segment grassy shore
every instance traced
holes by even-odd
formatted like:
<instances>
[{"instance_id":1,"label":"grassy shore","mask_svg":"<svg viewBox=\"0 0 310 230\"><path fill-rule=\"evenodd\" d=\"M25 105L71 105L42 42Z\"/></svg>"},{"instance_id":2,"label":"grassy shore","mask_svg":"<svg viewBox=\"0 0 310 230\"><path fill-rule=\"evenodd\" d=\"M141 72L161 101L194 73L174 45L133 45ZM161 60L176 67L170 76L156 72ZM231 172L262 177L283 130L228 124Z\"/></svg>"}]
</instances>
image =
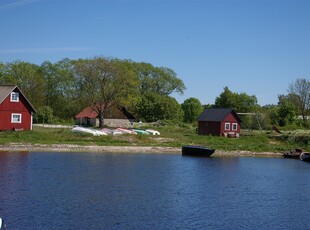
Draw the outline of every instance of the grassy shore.
<instances>
[{"instance_id":1,"label":"grassy shore","mask_svg":"<svg viewBox=\"0 0 310 230\"><path fill-rule=\"evenodd\" d=\"M201 136L197 135L194 128L168 127L164 126L155 128L162 134L160 136L144 135L101 136L99 137L74 133L68 128L58 128L34 127L34 131L4 132L0 132L0 150L5 150L9 151L14 150L18 151L22 150L37 151L35 150L49 149L53 151L63 151L66 149L70 151L104 151L121 152L125 151L132 152L140 151L159 152L164 150L173 153L179 153L182 145L199 145L208 146L214 148L219 152L226 153L243 153L248 154L255 153L255 155L262 153L274 153L278 154L297 147L309 150L310 137L310 133L305 131L292 132L288 132L281 134L276 134L271 132L249 131L242 131L240 138L229 138L210 136Z\"/></svg>"}]
</instances>

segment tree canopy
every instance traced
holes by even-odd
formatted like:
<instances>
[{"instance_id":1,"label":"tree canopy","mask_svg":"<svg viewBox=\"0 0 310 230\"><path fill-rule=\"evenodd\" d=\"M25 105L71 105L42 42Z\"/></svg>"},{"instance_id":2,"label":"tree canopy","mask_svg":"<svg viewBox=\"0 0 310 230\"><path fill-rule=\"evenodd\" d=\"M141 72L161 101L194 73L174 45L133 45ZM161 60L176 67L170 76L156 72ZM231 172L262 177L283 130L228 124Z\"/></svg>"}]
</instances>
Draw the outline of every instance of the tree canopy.
<instances>
[{"instance_id":1,"label":"tree canopy","mask_svg":"<svg viewBox=\"0 0 310 230\"><path fill-rule=\"evenodd\" d=\"M137 83L135 76L131 70L119 60L115 59L108 59L97 57L98 58L79 60L75 61L74 66L73 74L75 78L78 90L80 93L80 99L83 104L88 104L92 109L98 113L99 121L99 127L103 127L104 123L104 114L111 106L117 104L130 93L134 93Z\"/></svg>"},{"instance_id":2,"label":"tree canopy","mask_svg":"<svg viewBox=\"0 0 310 230\"><path fill-rule=\"evenodd\" d=\"M183 110L184 114L184 122L191 123L197 121L198 116L202 113L203 109L203 107L198 99L196 98L190 97L192 98L187 99L183 102L181 106Z\"/></svg>"},{"instance_id":3,"label":"tree canopy","mask_svg":"<svg viewBox=\"0 0 310 230\"><path fill-rule=\"evenodd\" d=\"M229 108L233 108L237 112L247 113L248 112L252 112L258 107L257 100L256 96L252 95L252 96L247 95L246 93L242 93L238 94L239 93L233 93L228 87L224 87L224 91L216 98L215 103L215 107Z\"/></svg>"}]
</instances>

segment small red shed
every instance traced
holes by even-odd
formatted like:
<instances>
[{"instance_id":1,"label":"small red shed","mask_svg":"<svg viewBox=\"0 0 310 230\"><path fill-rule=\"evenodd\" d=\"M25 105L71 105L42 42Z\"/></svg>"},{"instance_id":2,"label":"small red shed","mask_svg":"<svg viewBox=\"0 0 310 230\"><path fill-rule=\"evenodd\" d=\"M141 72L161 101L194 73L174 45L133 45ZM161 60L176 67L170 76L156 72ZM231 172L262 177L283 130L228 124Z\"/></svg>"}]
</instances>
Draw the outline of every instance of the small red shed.
<instances>
[{"instance_id":1,"label":"small red shed","mask_svg":"<svg viewBox=\"0 0 310 230\"><path fill-rule=\"evenodd\" d=\"M235 111L233 109L223 108L215 108L211 109L206 109L198 118L198 134L201 135L209 135L224 136L239 137L240 135L240 125L242 121Z\"/></svg>"},{"instance_id":2,"label":"small red shed","mask_svg":"<svg viewBox=\"0 0 310 230\"><path fill-rule=\"evenodd\" d=\"M21 91L16 85L0 85L0 131L9 130L32 130L33 119L33 115L35 112L35 110L31 104Z\"/></svg>"}]
</instances>

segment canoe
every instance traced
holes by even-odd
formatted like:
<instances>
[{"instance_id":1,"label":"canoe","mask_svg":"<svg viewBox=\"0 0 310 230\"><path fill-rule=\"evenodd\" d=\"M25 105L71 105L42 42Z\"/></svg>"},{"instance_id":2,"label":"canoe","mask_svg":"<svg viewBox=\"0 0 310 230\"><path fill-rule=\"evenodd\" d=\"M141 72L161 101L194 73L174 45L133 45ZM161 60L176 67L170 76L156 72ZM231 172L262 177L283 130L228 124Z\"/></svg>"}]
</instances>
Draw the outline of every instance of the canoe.
<instances>
[{"instance_id":1,"label":"canoe","mask_svg":"<svg viewBox=\"0 0 310 230\"><path fill-rule=\"evenodd\" d=\"M302 153L302 149L298 148L295 149L290 151L283 154L284 159L285 158L298 159L300 158L300 154Z\"/></svg>"},{"instance_id":2,"label":"canoe","mask_svg":"<svg viewBox=\"0 0 310 230\"><path fill-rule=\"evenodd\" d=\"M92 134L94 136L99 136L106 135L108 134L102 131L91 128L88 128L77 126L73 128L72 129L71 131L73 132L85 134Z\"/></svg>"},{"instance_id":3,"label":"canoe","mask_svg":"<svg viewBox=\"0 0 310 230\"><path fill-rule=\"evenodd\" d=\"M133 131L137 133L138 134L144 134L149 135L149 132L146 131L141 129L130 129Z\"/></svg>"},{"instance_id":4,"label":"canoe","mask_svg":"<svg viewBox=\"0 0 310 230\"><path fill-rule=\"evenodd\" d=\"M149 134L154 135L160 135L160 132L156 130L150 129L146 129L145 132L146 130Z\"/></svg>"},{"instance_id":5,"label":"canoe","mask_svg":"<svg viewBox=\"0 0 310 230\"><path fill-rule=\"evenodd\" d=\"M137 134L137 133L130 129L122 128L119 128L115 129L123 133L124 134Z\"/></svg>"},{"instance_id":6,"label":"canoe","mask_svg":"<svg viewBox=\"0 0 310 230\"><path fill-rule=\"evenodd\" d=\"M192 146L186 145L188 146L182 146L182 155L191 156L206 157L210 157L215 151L215 149L207 147L201 146Z\"/></svg>"},{"instance_id":7,"label":"canoe","mask_svg":"<svg viewBox=\"0 0 310 230\"><path fill-rule=\"evenodd\" d=\"M310 152L304 152L300 154L300 159L303 161L310 162Z\"/></svg>"}]
</instances>

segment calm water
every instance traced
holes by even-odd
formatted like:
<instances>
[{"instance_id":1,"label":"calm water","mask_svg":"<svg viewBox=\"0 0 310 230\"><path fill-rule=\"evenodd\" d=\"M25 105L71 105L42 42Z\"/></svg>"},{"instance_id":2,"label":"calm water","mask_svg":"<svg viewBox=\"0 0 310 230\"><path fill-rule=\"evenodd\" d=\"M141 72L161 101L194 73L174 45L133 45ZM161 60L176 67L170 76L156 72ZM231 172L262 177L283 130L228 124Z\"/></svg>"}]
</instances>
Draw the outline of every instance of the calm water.
<instances>
[{"instance_id":1,"label":"calm water","mask_svg":"<svg viewBox=\"0 0 310 230\"><path fill-rule=\"evenodd\" d=\"M297 160L274 158L194 158L177 155L147 154L109 154L87 153L0 153L0 216L6 219L8 229L198 229L310 229L310 164Z\"/></svg>"}]
</instances>

